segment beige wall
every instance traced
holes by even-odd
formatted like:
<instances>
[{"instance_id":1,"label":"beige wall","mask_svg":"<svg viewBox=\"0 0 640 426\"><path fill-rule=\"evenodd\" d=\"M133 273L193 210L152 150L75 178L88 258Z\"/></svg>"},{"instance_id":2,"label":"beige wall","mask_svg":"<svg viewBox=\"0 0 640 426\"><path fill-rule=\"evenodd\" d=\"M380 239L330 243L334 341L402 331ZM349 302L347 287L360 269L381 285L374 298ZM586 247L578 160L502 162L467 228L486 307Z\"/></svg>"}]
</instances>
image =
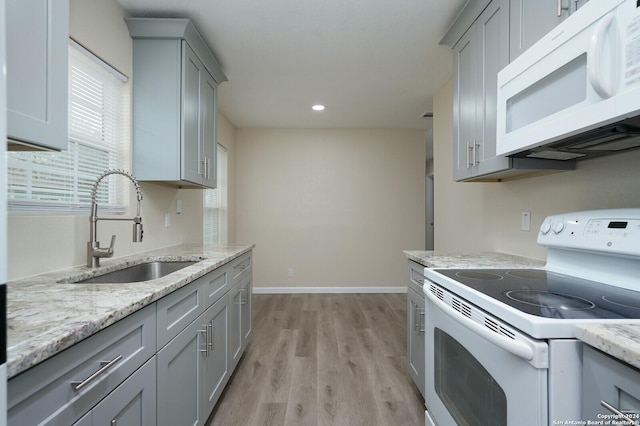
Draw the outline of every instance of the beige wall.
<instances>
[{"instance_id":1,"label":"beige wall","mask_svg":"<svg viewBox=\"0 0 640 426\"><path fill-rule=\"evenodd\" d=\"M29 215L10 213L8 220L8 260L10 280L86 263L86 246L89 236L88 214L78 215ZM117 235L115 257L186 242L202 242L202 191L195 189L179 189L153 184L141 183L143 194L142 213L145 232L143 243L133 243L130 238L131 232L130 225L122 222L99 222L98 239L104 245L109 243L111 233ZM132 75L132 43L123 19L124 13L115 0L71 0L70 15L70 35L75 39L128 76ZM235 130L230 122L221 116L219 136L231 150L235 149ZM183 213L177 216L175 209L175 199L182 199ZM164 213L171 213L171 227L164 227Z\"/></svg>"},{"instance_id":2,"label":"beige wall","mask_svg":"<svg viewBox=\"0 0 640 426\"><path fill-rule=\"evenodd\" d=\"M435 204L435 246L436 250L470 251L479 250L493 250L544 259L547 251L536 244L537 230L545 217L552 214L591 209L640 207L640 150L579 162L575 171L500 183L453 183L452 140L452 91L453 87L451 79L438 92L434 101L434 109ZM520 216L522 211L531 211L531 232L520 231Z\"/></svg>"},{"instance_id":3,"label":"beige wall","mask_svg":"<svg viewBox=\"0 0 640 426\"><path fill-rule=\"evenodd\" d=\"M256 287L398 287L406 285L406 259L402 253L402 249L422 249L424 245L424 131L416 130L269 130L237 129L237 239L239 243L255 243L254 278ZM294 268L294 277L287 277L288 268Z\"/></svg>"}]
</instances>

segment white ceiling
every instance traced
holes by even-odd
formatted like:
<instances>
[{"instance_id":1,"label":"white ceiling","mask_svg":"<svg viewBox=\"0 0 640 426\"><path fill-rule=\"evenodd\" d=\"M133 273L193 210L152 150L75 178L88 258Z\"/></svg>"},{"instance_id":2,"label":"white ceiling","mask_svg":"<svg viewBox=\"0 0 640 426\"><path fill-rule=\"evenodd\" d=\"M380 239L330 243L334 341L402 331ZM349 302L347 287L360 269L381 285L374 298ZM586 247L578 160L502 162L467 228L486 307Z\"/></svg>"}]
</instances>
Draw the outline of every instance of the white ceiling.
<instances>
[{"instance_id":1,"label":"white ceiling","mask_svg":"<svg viewBox=\"0 0 640 426\"><path fill-rule=\"evenodd\" d=\"M116 0L132 16L190 18L208 43L229 80L220 86L218 97L220 109L237 128L428 128L432 120L421 118L423 113L432 111L432 95L452 74L452 55L450 49L437 44L467 0L157 0ZM310 109L316 103L326 104L326 110L319 113Z\"/></svg>"}]
</instances>

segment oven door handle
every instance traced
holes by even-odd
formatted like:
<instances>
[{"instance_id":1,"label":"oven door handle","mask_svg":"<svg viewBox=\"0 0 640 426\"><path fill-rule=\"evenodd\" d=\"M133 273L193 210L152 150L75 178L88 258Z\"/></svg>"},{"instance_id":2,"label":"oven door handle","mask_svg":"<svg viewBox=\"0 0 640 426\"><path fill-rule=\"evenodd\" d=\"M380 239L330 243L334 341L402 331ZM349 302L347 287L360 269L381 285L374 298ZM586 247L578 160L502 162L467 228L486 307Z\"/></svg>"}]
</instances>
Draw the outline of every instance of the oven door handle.
<instances>
[{"instance_id":1,"label":"oven door handle","mask_svg":"<svg viewBox=\"0 0 640 426\"><path fill-rule=\"evenodd\" d=\"M425 293L427 297L434 305L460 324L481 337L487 340L510 353L528 361L533 360L534 356L533 349L529 346L522 342L516 341L496 333L468 318L437 298L427 289Z\"/></svg>"}]
</instances>

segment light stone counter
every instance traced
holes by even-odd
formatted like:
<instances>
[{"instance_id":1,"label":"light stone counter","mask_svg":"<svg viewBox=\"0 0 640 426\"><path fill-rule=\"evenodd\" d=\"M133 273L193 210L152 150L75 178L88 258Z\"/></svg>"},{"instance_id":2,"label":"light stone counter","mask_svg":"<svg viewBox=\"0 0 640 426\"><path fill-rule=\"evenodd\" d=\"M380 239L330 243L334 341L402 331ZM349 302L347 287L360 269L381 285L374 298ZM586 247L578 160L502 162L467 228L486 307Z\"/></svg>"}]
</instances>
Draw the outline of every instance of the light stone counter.
<instances>
[{"instance_id":1,"label":"light stone counter","mask_svg":"<svg viewBox=\"0 0 640 426\"><path fill-rule=\"evenodd\" d=\"M462 253L457 253L433 251L404 251L407 258L429 268L529 268L544 267L545 261L534 259L509 254L492 252Z\"/></svg>"},{"instance_id":2,"label":"light stone counter","mask_svg":"<svg viewBox=\"0 0 640 426\"><path fill-rule=\"evenodd\" d=\"M576 331L576 336L588 344L628 364L640 369L640 325L635 324L601 325L593 325L578 325Z\"/></svg>"},{"instance_id":3,"label":"light stone counter","mask_svg":"<svg viewBox=\"0 0 640 426\"><path fill-rule=\"evenodd\" d=\"M238 246L218 247L198 245L179 245L114 259L102 259L102 267L92 270L85 266L72 268L9 282L7 288L7 356L8 378L12 377L105 328L112 324L251 250L254 246ZM68 283L69 279L76 281L103 274L123 267L151 261L199 261L197 263L158 279L149 281L127 284L78 284Z\"/></svg>"}]
</instances>

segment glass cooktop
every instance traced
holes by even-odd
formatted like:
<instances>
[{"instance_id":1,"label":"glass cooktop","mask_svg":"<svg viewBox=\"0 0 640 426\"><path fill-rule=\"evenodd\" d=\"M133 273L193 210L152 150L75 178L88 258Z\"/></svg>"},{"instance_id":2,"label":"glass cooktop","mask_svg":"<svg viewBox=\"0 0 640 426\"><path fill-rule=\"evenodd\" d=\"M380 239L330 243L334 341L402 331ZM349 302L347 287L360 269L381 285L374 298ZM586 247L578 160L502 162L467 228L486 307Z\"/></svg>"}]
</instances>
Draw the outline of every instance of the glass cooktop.
<instances>
[{"instance_id":1,"label":"glass cooktop","mask_svg":"<svg viewBox=\"0 0 640 426\"><path fill-rule=\"evenodd\" d=\"M574 319L640 319L640 292L599 283L592 281L560 274L540 269L437 269L436 272L528 314L549 318Z\"/></svg>"}]
</instances>

